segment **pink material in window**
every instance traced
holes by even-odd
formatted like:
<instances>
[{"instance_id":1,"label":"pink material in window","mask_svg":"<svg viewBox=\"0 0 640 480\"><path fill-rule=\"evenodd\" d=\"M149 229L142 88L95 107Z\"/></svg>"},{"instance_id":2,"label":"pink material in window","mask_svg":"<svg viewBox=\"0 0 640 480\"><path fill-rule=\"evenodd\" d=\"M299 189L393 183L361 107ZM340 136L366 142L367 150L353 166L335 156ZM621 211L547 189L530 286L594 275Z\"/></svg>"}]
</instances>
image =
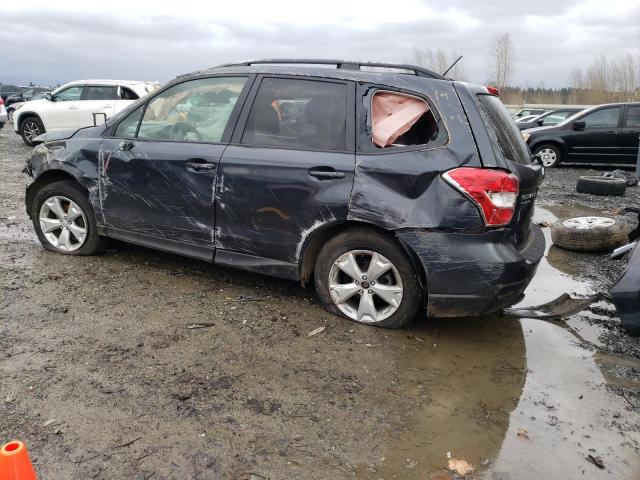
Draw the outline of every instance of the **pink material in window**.
<instances>
[{"instance_id":1,"label":"pink material in window","mask_svg":"<svg viewBox=\"0 0 640 480\"><path fill-rule=\"evenodd\" d=\"M389 92L376 92L372 99L372 120L373 142L377 147L385 147L394 143L398 138L409 130L429 109L425 101L411 96Z\"/></svg>"}]
</instances>

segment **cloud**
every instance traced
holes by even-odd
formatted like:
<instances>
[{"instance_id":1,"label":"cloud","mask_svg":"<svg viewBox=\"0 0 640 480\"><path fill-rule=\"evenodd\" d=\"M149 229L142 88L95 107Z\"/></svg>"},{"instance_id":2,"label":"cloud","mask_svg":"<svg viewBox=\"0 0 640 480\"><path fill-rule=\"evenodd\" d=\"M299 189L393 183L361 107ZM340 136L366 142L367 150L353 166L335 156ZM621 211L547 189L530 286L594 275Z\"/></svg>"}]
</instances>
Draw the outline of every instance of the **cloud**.
<instances>
[{"instance_id":1,"label":"cloud","mask_svg":"<svg viewBox=\"0 0 640 480\"><path fill-rule=\"evenodd\" d=\"M3 27L0 31L0 81L34 82L48 84L83 78L120 78L164 81L183 73L237 60L265 57L321 57L402 62L409 59L414 48L455 48L464 55L464 71L471 81L481 83L487 80L487 54L492 37L505 31L511 32L515 51L516 81L523 85L559 86L566 83L573 67L587 65L596 54L614 57L628 52L640 55L640 1L542 0L525 4L508 0L485 2L458 0L420 2L416 0L353 2L326 0L311 9L307 3L287 0L255 3L239 2L210 6L190 0L183 0L177 16L161 3L152 8L144 2L111 1L107 12L92 3L69 1L55 11L44 9L34 0L28 4L37 10L24 10L17 4L3 12Z\"/></svg>"}]
</instances>

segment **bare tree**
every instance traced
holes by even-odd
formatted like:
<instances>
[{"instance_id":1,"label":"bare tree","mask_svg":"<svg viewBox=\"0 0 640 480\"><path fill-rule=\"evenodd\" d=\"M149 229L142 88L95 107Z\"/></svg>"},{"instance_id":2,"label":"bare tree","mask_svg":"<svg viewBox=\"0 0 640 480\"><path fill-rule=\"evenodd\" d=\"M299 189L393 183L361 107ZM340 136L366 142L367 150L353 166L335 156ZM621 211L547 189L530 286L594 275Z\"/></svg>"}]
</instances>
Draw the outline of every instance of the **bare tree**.
<instances>
[{"instance_id":1,"label":"bare tree","mask_svg":"<svg viewBox=\"0 0 640 480\"><path fill-rule=\"evenodd\" d=\"M441 74L445 72L460 56L458 52L455 48L451 48L447 51L440 48L434 49L424 48L426 49L415 48L413 51L413 62L417 65L427 68ZM464 80L464 72L463 61L462 59L448 72L447 77L460 81Z\"/></svg>"},{"instance_id":2,"label":"bare tree","mask_svg":"<svg viewBox=\"0 0 640 480\"><path fill-rule=\"evenodd\" d=\"M509 86L515 72L514 61L514 54L510 34L506 32L495 37L492 42L489 53L490 77L491 82L498 88L503 88Z\"/></svg>"}]
</instances>

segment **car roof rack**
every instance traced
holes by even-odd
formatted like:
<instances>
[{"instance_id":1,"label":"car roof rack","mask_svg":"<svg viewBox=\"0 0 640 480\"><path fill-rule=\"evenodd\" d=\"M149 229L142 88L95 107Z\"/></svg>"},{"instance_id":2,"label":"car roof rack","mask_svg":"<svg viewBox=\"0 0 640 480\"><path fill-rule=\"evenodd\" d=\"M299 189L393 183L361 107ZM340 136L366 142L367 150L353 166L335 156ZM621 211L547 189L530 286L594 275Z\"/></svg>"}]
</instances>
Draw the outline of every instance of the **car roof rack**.
<instances>
[{"instance_id":1,"label":"car roof rack","mask_svg":"<svg viewBox=\"0 0 640 480\"><path fill-rule=\"evenodd\" d=\"M376 62L370 62L348 61L333 59L261 59L259 60L251 60L242 62L219 65L218 67L250 66L258 64L291 64L314 65L335 65L337 69L354 70L360 70L364 67L389 68L411 71L417 76L434 78L439 79L445 79L446 77L431 70L414 65L408 64L399 64ZM397 74L402 72L393 72Z\"/></svg>"}]
</instances>

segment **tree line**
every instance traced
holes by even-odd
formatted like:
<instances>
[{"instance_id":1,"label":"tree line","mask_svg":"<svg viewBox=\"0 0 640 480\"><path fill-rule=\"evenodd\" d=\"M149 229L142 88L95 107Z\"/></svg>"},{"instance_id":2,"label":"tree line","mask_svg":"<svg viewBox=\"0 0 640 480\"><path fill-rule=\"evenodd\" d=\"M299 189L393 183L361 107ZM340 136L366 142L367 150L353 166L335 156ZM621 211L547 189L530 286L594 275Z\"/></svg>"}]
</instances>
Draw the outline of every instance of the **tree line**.
<instances>
[{"instance_id":1,"label":"tree line","mask_svg":"<svg viewBox=\"0 0 640 480\"><path fill-rule=\"evenodd\" d=\"M588 105L616 102L640 101L640 58L629 54L610 59L602 55L595 56L590 64L584 68L577 67L572 70L566 86L560 88L530 87L526 88L514 85L515 65L515 53L510 33L503 33L494 37L489 46L487 62L487 84L498 87L501 91L501 99L508 104L521 104L528 103L551 104ZM423 49L415 48L413 54L413 63L440 73L444 72L460 55L457 49ZM446 75L451 79L466 81L464 70L464 58Z\"/></svg>"}]
</instances>

